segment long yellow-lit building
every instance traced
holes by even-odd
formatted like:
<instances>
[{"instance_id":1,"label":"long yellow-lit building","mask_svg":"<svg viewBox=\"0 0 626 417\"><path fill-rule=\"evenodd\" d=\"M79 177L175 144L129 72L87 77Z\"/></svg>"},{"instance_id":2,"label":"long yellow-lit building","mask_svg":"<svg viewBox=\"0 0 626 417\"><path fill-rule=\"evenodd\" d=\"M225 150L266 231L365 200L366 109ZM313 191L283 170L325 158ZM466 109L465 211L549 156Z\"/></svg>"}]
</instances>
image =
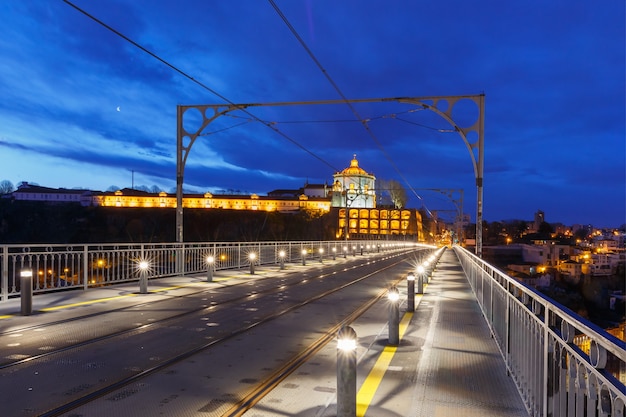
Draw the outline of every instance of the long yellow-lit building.
<instances>
[{"instance_id":1,"label":"long yellow-lit building","mask_svg":"<svg viewBox=\"0 0 626 417\"><path fill-rule=\"evenodd\" d=\"M355 154L348 167L333 175L333 182L331 186L324 184L306 184L303 188L296 190L274 190L264 197L256 194L243 195L237 194L219 195L208 192L203 194L185 194L182 201L183 209L210 209L243 210L289 213L305 211L316 216L332 213L337 219L336 239L363 239L394 235L413 236L419 241L423 241L422 220L420 213L414 209L392 209L376 207L375 176L360 167ZM41 201L48 203L62 203L79 202L84 206L116 207L123 208L164 208L175 209L177 204L176 195L164 192L154 193L126 188L121 190L106 192L83 190L53 189L23 182L12 195L17 200Z\"/></svg>"},{"instance_id":2,"label":"long yellow-lit building","mask_svg":"<svg viewBox=\"0 0 626 417\"><path fill-rule=\"evenodd\" d=\"M326 198L317 198L301 195L296 198L260 196L256 194L246 195L214 195L208 192L204 194L187 194L183 196L183 208L206 209L260 210L264 211L293 212L303 210L326 213L330 210L330 200ZM111 192L98 193L91 196L90 205L96 206L111 207L176 208L176 195L163 192L157 194L127 189Z\"/></svg>"}]
</instances>

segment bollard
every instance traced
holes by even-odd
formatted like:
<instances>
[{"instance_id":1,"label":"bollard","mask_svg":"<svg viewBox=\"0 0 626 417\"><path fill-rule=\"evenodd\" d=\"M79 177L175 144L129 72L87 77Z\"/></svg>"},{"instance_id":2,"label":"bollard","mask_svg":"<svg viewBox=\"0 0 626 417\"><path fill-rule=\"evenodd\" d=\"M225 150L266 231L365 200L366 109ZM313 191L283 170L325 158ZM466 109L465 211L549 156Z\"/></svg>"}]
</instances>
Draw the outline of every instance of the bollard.
<instances>
[{"instance_id":1,"label":"bollard","mask_svg":"<svg viewBox=\"0 0 626 417\"><path fill-rule=\"evenodd\" d=\"M285 256L285 251L281 250L279 253L280 263L280 269L283 270L285 269L285 260L284 262Z\"/></svg>"},{"instance_id":2,"label":"bollard","mask_svg":"<svg viewBox=\"0 0 626 417\"><path fill-rule=\"evenodd\" d=\"M336 254L337 250L336 247L333 247L332 250L332 257L333 261L336 260Z\"/></svg>"},{"instance_id":3,"label":"bollard","mask_svg":"<svg viewBox=\"0 0 626 417\"><path fill-rule=\"evenodd\" d=\"M324 250L325 249L321 248L319 250L319 255L320 263L323 263L323 256Z\"/></svg>"},{"instance_id":4,"label":"bollard","mask_svg":"<svg viewBox=\"0 0 626 417\"><path fill-rule=\"evenodd\" d=\"M207 282L212 282L213 280L214 261L214 257L212 256L207 256L206 260L207 264Z\"/></svg>"},{"instance_id":5,"label":"bollard","mask_svg":"<svg viewBox=\"0 0 626 417\"><path fill-rule=\"evenodd\" d=\"M250 253L249 256L249 262L250 266L249 270L251 275L254 275L255 273L255 264L256 254L254 253Z\"/></svg>"},{"instance_id":6,"label":"bollard","mask_svg":"<svg viewBox=\"0 0 626 417\"><path fill-rule=\"evenodd\" d=\"M425 260L422 265L424 269L424 283L429 283L429 270L430 264L428 260Z\"/></svg>"},{"instance_id":7,"label":"bollard","mask_svg":"<svg viewBox=\"0 0 626 417\"><path fill-rule=\"evenodd\" d=\"M407 276L407 312L415 312L415 276L411 271Z\"/></svg>"},{"instance_id":8,"label":"bollard","mask_svg":"<svg viewBox=\"0 0 626 417\"><path fill-rule=\"evenodd\" d=\"M149 291L147 289L148 283L147 274L149 266L148 262L144 260L143 260L139 262L140 276L139 284L140 288L140 292L141 294L145 294Z\"/></svg>"},{"instance_id":9,"label":"bollard","mask_svg":"<svg viewBox=\"0 0 626 417\"><path fill-rule=\"evenodd\" d=\"M349 326L344 326L337 332L337 417L356 417L356 343L357 335L353 328Z\"/></svg>"},{"instance_id":10,"label":"bollard","mask_svg":"<svg viewBox=\"0 0 626 417\"><path fill-rule=\"evenodd\" d=\"M399 293L398 289L394 285L388 290L389 310L389 321L388 325L389 331L389 345L399 345Z\"/></svg>"},{"instance_id":11,"label":"bollard","mask_svg":"<svg viewBox=\"0 0 626 417\"><path fill-rule=\"evenodd\" d=\"M363 253L364 248L362 244L360 247L360 254L362 257Z\"/></svg>"},{"instance_id":12,"label":"bollard","mask_svg":"<svg viewBox=\"0 0 626 417\"><path fill-rule=\"evenodd\" d=\"M32 274L32 270L22 270L20 273L21 315L26 316L31 315L32 311L33 289Z\"/></svg>"},{"instance_id":13,"label":"bollard","mask_svg":"<svg viewBox=\"0 0 626 417\"><path fill-rule=\"evenodd\" d=\"M306 258L307 252L306 250L302 250L302 265L305 266L306 264Z\"/></svg>"},{"instance_id":14,"label":"bollard","mask_svg":"<svg viewBox=\"0 0 626 417\"><path fill-rule=\"evenodd\" d=\"M343 248L343 254L344 256L342 257L347 258L347 255L348 249L345 245Z\"/></svg>"},{"instance_id":15,"label":"bollard","mask_svg":"<svg viewBox=\"0 0 626 417\"><path fill-rule=\"evenodd\" d=\"M416 293L419 294L423 294L424 292L424 273L425 271L423 266L419 265L417 268L418 281L417 285L417 289Z\"/></svg>"}]
</instances>

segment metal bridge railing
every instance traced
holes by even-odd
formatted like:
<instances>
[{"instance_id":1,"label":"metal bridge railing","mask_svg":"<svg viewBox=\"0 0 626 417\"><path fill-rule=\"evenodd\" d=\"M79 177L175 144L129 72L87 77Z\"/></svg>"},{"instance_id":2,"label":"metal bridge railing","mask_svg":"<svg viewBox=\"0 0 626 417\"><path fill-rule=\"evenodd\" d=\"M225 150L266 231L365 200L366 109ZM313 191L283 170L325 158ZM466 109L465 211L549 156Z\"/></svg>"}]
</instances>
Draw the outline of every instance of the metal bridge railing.
<instances>
[{"instance_id":1,"label":"metal bridge railing","mask_svg":"<svg viewBox=\"0 0 626 417\"><path fill-rule=\"evenodd\" d=\"M88 288L131 281L138 281L142 273L146 273L148 279L205 272L209 269L208 257L213 256L213 270L248 268L251 261L257 265L280 264L279 254L284 251L284 262L301 262L303 258L309 261L319 261L330 257L394 250L406 247L427 246L405 241L281 241L277 242L234 243L214 242L203 243L95 244L61 245L0 245L0 302L20 296L20 272L25 271L32 273L33 294L69 289ZM148 261L148 270L143 272L139 268L139 262ZM252 261L248 255L252 253L256 254Z\"/></svg>"},{"instance_id":2,"label":"metal bridge railing","mask_svg":"<svg viewBox=\"0 0 626 417\"><path fill-rule=\"evenodd\" d=\"M563 306L539 293L534 289L508 276L461 247L454 248L507 366L508 371L514 380L531 416L576 416L621 417L625 416L626 392L625 384L626 372L626 347L624 342Z\"/></svg>"}]
</instances>

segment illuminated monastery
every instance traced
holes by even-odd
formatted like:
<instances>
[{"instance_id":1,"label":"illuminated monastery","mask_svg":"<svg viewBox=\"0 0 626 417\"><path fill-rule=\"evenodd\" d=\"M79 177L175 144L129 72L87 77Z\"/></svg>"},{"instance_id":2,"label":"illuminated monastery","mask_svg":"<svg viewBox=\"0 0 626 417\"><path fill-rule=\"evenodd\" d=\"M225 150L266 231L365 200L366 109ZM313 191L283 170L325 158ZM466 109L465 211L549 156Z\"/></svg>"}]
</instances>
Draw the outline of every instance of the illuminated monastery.
<instances>
[{"instance_id":1,"label":"illuminated monastery","mask_svg":"<svg viewBox=\"0 0 626 417\"><path fill-rule=\"evenodd\" d=\"M376 208L376 177L360 167L355 154L348 167L334 174L332 187L325 184L308 184L297 190L273 190L265 197L256 194L246 195L219 195L208 192L203 194L184 194L183 199L183 207L187 209L211 209L246 210L291 213L304 211L317 215L331 213L337 217L337 238L371 238L375 235L412 235L422 240L422 221L420 213L414 209L402 209ZM13 199L58 203L79 202L85 206L140 208L176 208L176 195L163 192L152 193L131 189L124 189L113 192L103 192L82 190L55 189L22 183L13 194Z\"/></svg>"}]
</instances>

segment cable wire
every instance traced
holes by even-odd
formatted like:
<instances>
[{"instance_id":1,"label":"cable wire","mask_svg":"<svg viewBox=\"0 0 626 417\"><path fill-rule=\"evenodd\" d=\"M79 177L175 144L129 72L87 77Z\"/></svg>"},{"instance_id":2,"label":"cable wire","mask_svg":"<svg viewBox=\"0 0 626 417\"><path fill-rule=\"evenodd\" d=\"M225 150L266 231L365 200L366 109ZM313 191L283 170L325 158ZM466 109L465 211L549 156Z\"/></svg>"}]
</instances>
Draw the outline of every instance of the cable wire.
<instances>
[{"instance_id":1,"label":"cable wire","mask_svg":"<svg viewBox=\"0 0 626 417\"><path fill-rule=\"evenodd\" d=\"M235 106L236 104L221 94L177 67L128 37L109 25L74 4L68 0L61 0L76 10L136 47L176 72L229 104ZM242 108L240 110L255 120L265 125L290 142L316 159L335 171L339 171L334 166L292 138L276 128L273 124L264 121L259 118L247 110Z\"/></svg>"},{"instance_id":2,"label":"cable wire","mask_svg":"<svg viewBox=\"0 0 626 417\"><path fill-rule=\"evenodd\" d=\"M355 108L331 77L328 72L323 66L310 49L296 30L273 0L267 0L271 5L309 56L331 85L348 106L356 117L362 124L372 139L383 153L396 172L402 179L416 197L423 202L423 198L415 191L406 178L400 171L398 167L384 148L381 143L368 125L368 120L362 118Z\"/></svg>"}]
</instances>

